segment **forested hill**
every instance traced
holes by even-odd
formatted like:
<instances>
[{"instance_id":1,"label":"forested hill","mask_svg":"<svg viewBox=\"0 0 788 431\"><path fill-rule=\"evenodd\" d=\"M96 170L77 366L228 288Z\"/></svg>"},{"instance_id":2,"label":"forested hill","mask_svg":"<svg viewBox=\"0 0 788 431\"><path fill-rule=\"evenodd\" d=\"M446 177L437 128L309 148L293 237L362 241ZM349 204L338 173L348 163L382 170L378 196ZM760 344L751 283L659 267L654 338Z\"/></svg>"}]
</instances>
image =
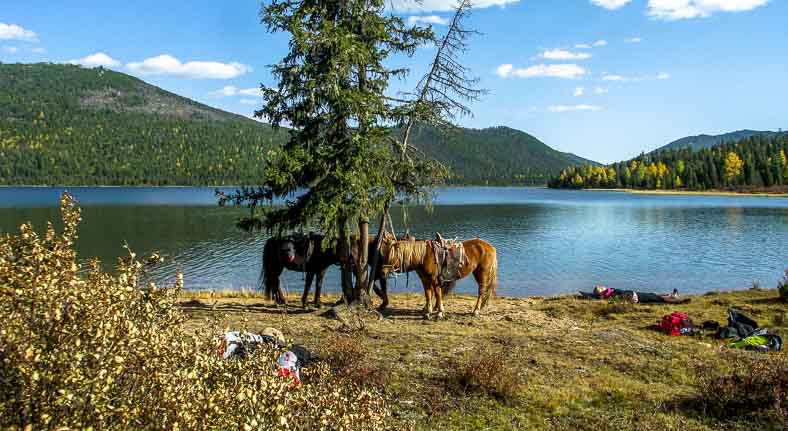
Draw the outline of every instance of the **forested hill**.
<instances>
[{"instance_id":1,"label":"forested hill","mask_svg":"<svg viewBox=\"0 0 788 431\"><path fill-rule=\"evenodd\" d=\"M455 181L477 184L546 184L548 179L569 164L582 164L597 165L597 163L572 154L557 151L527 133L506 127L493 127L482 129L463 129L442 133L432 128L418 128L413 135L413 143L429 156L448 165L454 173L459 174Z\"/></svg>"},{"instance_id":2,"label":"forested hill","mask_svg":"<svg viewBox=\"0 0 788 431\"><path fill-rule=\"evenodd\" d=\"M788 133L769 135L756 135L734 142L728 142L696 151L689 147L677 150L670 149L642 155L636 158L606 166L576 166L565 169L548 183L551 187L562 188L623 188L646 189L687 189L691 190L732 189L744 191L767 190L781 192L788 191Z\"/></svg>"},{"instance_id":3,"label":"forested hill","mask_svg":"<svg viewBox=\"0 0 788 431\"><path fill-rule=\"evenodd\" d=\"M724 143L735 142L755 136L762 136L768 138L776 135L780 132L767 131L745 130L738 131L717 135L710 135L704 134L685 137L674 141L654 151L655 152L666 150L678 150L688 148L695 150L699 150L712 147Z\"/></svg>"},{"instance_id":4,"label":"forested hill","mask_svg":"<svg viewBox=\"0 0 788 431\"><path fill-rule=\"evenodd\" d=\"M222 185L257 184L261 182L265 152L286 141L287 130L274 128L242 116L221 111L163 90L123 73L101 69L87 69L70 65L40 64L0 64L0 184L117 185ZM578 163L594 163L570 154L556 151L526 133L502 127L479 130L461 129L447 136L426 128L418 130L414 137L414 145L451 168L453 184L543 184L565 166Z\"/></svg>"}]
</instances>

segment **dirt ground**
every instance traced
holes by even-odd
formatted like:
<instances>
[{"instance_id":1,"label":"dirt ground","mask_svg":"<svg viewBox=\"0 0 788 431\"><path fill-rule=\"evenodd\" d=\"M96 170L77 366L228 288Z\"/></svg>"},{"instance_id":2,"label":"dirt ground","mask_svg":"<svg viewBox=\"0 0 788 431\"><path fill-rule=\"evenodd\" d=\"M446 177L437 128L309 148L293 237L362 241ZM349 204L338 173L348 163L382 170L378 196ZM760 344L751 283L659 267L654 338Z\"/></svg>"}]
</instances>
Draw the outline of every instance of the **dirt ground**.
<instances>
[{"instance_id":1,"label":"dirt ground","mask_svg":"<svg viewBox=\"0 0 788 431\"><path fill-rule=\"evenodd\" d=\"M776 290L753 289L746 291L708 294L691 298L691 303L679 305L637 305L578 299L568 296L549 298L495 298L481 317L471 316L475 296L452 295L447 298L447 317L439 321L422 319L423 295L394 295L382 318L365 317L363 329L344 334L341 321L324 315L328 307L304 310L297 306L280 307L252 294L189 294L180 304L190 317L189 327L213 325L218 329L247 329L254 332L269 326L281 329L288 338L317 352L328 337L338 333L354 339L366 347L386 376L385 394L392 407L391 428L440 429L587 429L596 431L608 429L677 430L752 429L752 423L711 418L680 406L697 394L697 368L711 365L724 372L736 355L786 355L736 351L724 347L724 342L708 336L670 337L657 332L654 326L662 316L676 310L688 313L697 324L709 319L725 323L728 309L734 307L778 333L786 334L786 305L779 301ZM458 390L449 382L452 369L470 356L485 352L503 352L509 365L516 369L521 382L515 400L501 400L488 394ZM323 297L323 303L333 302L337 297ZM297 298L289 298L292 304L300 302Z\"/></svg>"}]
</instances>

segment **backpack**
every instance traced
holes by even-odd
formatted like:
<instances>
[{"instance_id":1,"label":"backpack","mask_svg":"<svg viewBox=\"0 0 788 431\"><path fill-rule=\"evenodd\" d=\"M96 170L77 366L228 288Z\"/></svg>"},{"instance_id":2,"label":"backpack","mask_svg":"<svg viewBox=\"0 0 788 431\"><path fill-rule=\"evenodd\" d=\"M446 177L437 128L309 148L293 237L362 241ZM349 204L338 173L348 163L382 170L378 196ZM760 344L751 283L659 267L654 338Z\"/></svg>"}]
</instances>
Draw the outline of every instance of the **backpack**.
<instances>
[{"instance_id":1,"label":"backpack","mask_svg":"<svg viewBox=\"0 0 788 431\"><path fill-rule=\"evenodd\" d=\"M658 325L660 331L672 336L687 335L692 334L694 327L691 320L685 313L675 312L663 317Z\"/></svg>"}]
</instances>

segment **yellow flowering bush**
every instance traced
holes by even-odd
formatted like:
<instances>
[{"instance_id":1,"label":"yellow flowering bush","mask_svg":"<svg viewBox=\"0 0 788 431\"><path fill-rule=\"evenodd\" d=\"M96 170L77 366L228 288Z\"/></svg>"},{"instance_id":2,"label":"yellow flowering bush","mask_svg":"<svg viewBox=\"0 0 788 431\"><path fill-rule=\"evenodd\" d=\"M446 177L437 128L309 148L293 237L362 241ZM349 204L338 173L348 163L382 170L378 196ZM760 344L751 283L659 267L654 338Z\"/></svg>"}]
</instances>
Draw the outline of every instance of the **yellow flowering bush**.
<instances>
[{"instance_id":1,"label":"yellow flowering bush","mask_svg":"<svg viewBox=\"0 0 788 431\"><path fill-rule=\"evenodd\" d=\"M0 429L66 429L70 428L121 429L381 429L390 413L379 393L335 376L327 365L318 363L303 371L300 387L276 374L275 360L279 352L272 347L259 349L245 360L222 360L217 353L217 331L204 330L188 333L184 326L185 316L176 305L182 281L179 275L175 286L160 287L145 279L145 268L157 258L138 261L133 251L119 261L115 275L102 272L97 261L91 261L83 271L73 248L81 213L73 198L65 193L60 200L64 231L58 234L51 223L42 237L27 224L21 226L19 235L0 236Z\"/></svg>"}]
</instances>

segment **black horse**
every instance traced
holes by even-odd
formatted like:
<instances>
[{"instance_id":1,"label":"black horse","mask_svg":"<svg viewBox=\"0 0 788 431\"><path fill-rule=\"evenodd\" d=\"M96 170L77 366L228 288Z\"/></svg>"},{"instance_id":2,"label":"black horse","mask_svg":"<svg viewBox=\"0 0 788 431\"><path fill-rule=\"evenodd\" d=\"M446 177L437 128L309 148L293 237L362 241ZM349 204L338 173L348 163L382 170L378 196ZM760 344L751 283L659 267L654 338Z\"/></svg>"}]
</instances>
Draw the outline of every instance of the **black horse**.
<instances>
[{"instance_id":1,"label":"black horse","mask_svg":"<svg viewBox=\"0 0 788 431\"><path fill-rule=\"evenodd\" d=\"M284 292L282 291L279 278L285 268L293 271L306 273L304 289L302 297L302 306L306 307L313 279L317 276L316 281L314 305L319 308L323 280L329 267L333 265L339 265L340 261L336 246L325 250L322 247L323 235L317 234L311 234L307 236L297 235L281 238L271 238L266 241L263 252L263 266L260 276L260 288L264 289L266 298L275 300L279 305L286 302ZM382 264L383 260L382 256L377 261L377 266L374 277L381 287L374 286L374 291L382 300L381 309L385 309L389 302L387 292L387 280L382 274ZM369 244L369 257L368 265L372 266L372 257L375 251L374 240L370 237ZM358 258L356 243L352 246L350 251L352 258L351 263ZM384 254L387 248L385 240L381 247Z\"/></svg>"},{"instance_id":2,"label":"black horse","mask_svg":"<svg viewBox=\"0 0 788 431\"><path fill-rule=\"evenodd\" d=\"M279 304L286 303L284 292L282 291L279 278L285 268L294 271L306 273L304 290L302 298L302 304L305 308L313 279L317 276L314 304L319 307L323 280L329 267L340 262L335 248L324 250L321 245L324 236L317 234L311 234L307 236L297 235L281 238L270 238L265 243L262 256L263 266L260 276L260 289L264 287L266 298L273 299Z\"/></svg>"}]
</instances>

